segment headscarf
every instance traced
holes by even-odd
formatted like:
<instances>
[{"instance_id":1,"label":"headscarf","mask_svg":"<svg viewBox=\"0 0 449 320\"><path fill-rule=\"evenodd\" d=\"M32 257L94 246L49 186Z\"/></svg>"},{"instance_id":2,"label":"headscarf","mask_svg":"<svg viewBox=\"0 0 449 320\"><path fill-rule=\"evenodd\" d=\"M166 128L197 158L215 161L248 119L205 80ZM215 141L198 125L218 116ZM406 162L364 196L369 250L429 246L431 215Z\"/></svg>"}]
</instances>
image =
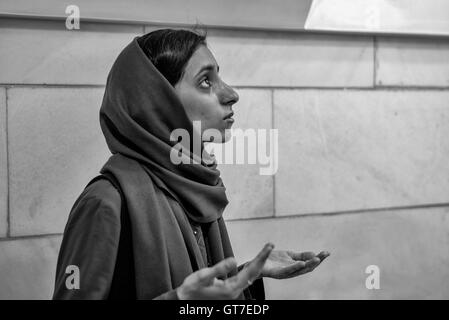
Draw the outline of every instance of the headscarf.
<instances>
[{"instance_id":1,"label":"headscarf","mask_svg":"<svg viewBox=\"0 0 449 320\"><path fill-rule=\"evenodd\" d=\"M214 264L233 255L231 246L222 215L228 201L216 162L205 150L201 141L201 155L193 153L192 141L199 138L196 131L172 85L168 81L156 68L140 47L136 37L120 54L113 65L108 77L100 113L100 124L108 146L113 154L100 171L112 173L118 181L125 197L131 223L132 238L137 295L138 299L151 299L162 293L178 287L187 276L197 269L207 266L202 258L189 223L189 219L208 227L205 235L208 240L210 258ZM174 164L170 159L170 153L173 147L179 141L170 141L170 135L173 129L184 128L190 135L190 146L184 145L182 156L201 164ZM168 197L176 200L182 210L177 210Z\"/></svg>"}]
</instances>

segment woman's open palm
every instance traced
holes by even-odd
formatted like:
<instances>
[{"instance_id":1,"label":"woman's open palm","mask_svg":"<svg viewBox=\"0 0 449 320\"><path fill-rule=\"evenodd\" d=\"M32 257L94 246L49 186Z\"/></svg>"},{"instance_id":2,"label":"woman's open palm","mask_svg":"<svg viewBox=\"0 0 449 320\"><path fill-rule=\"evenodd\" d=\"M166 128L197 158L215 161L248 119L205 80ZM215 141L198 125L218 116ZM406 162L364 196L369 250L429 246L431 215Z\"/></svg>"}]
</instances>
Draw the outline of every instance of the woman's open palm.
<instances>
[{"instance_id":1,"label":"woman's open palm","mask_svg":"<svg viewBox=\"0 0 449 320\"><path fill-rule=\"evenodd\" d=\"M266 261L261 273L260 277L268 277L278 279L285 279L290 278L313 271L324 259L330 255L327 251L323 251L316 255L312 252L306 252L298 253L291 251L277 250L273 250Z\"/></svg>"}]
</instances>

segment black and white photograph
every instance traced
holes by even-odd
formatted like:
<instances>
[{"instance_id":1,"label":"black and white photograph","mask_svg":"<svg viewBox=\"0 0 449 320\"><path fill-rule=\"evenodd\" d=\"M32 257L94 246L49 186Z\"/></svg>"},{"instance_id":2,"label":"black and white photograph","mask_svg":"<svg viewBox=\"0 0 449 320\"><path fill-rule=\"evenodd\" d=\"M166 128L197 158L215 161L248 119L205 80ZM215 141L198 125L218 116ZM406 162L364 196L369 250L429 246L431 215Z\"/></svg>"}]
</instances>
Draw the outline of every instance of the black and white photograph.
<instances>
[{"instance_id":1,"label":"black and white photograph","mask_svg":"<svg viewBox=\"0 0 449 320\"><path fill-rule=\"evenodd\" d=\"M443 0L90 0L60 1L0 0L0 300L79 300L177 300L172 312L180 319L200 319L239 314L258 320L276 312L270 301L289 300L449 300L449 1ZM227 305L209 304L208 300L227 300Z\"/></svg>"}]
</instances>

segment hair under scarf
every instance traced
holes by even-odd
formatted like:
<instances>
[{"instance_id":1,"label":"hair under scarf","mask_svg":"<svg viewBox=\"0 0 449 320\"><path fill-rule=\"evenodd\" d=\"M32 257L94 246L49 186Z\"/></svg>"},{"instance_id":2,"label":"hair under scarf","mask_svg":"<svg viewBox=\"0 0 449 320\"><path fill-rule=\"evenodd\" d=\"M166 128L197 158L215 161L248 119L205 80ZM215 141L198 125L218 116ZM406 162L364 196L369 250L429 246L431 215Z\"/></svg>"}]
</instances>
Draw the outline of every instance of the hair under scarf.
<instances>
[{"instance_id":1,"label":"hair under scarf","mask_svg":"<svg viewBox=\"0 0 449 320\"><path fill-rule=\"evenodd\" d=\"M180 285L187 276L197 269L206 266L200 254L187 217L199 223L208 225L206 236L209 242L211 261L215 263L233 255L231 246L222 216L224 210L228 202L217 164L211 156L203 152L203 143L201 143L204 159L192 152L193 148L183 148L183 155L202 164L175 164L170 161L170 153L173 146L179 141L170 141L170 135L173 129L184 128L192 137L196 134L179 98L171 85L146 56L135 39L122 51L116 60L108 76L105 92L100 112L100 124L109 148L113 154L100 171L112 173L118 181L125 197L131 223L137 298L144 299L151 299ZM181 215L175 210L168 200L171 195L178 202L185 214Z\"/></svg>"}]
</instances>

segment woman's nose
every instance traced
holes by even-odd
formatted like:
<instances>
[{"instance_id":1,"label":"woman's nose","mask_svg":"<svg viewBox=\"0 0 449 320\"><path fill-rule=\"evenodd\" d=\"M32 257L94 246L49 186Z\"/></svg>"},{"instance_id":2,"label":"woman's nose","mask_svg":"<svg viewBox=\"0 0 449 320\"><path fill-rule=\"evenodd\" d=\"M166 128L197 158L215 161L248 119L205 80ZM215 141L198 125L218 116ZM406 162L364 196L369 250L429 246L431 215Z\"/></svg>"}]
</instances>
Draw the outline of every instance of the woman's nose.
<instances>
[{"instance_id":1,"label":"woman's nose","mask_svg":"<svg viewBox=\"0 0 449 320\"><path fill-rule=\"evenodd\" d=\"M239 98L239 96L237 92L230 86L225 83L223 83L222 94L221 93L222 99L222 104L227 105L232 105L238 102Z\"/></svg>"}]
</instances>

